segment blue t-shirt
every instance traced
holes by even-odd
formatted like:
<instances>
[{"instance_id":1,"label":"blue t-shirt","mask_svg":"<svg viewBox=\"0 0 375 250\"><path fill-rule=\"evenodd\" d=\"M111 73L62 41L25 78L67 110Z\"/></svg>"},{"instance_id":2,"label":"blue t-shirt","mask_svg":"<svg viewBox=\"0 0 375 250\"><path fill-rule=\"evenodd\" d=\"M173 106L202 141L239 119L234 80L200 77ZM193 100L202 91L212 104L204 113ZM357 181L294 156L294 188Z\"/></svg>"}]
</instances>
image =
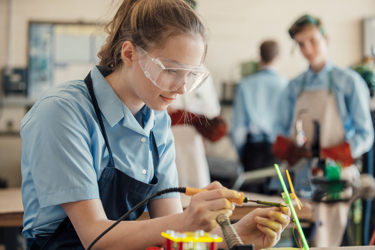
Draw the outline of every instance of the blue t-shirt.
<instances>
[{"instance_id":1,"label":"blue t-shirt","mask_svg":"<svg viewBox=\"0 0 375 250\"><path fill-rule=\"evenodd\" d=\"M34 238L36 234L53 233L66 215L60 204L82 200L99 199L98 181L104 169L109 164L109 154L86 85L83 81L70 81L53 87L46 91L22 120L21 125L22 151L22 194L24 209L24 224L23 235L27 238ZM135 117L118 97L98 69L94 67L91 73L94 90L101 112L116 168L128 175L142 182L150 183L155 173L159 180L157 190L178 186L178 179L175 164L175 156L174 141L170 126L171 121L166 111L153 111L145 105L141 110L144 126L139 123L139 112ZM150 133L151 129L154 134L160 160L158 168L154 171L153 160L150 143ZM170 193L157 198L180 197L178 193Z\"/></svg>"}]
</instances>

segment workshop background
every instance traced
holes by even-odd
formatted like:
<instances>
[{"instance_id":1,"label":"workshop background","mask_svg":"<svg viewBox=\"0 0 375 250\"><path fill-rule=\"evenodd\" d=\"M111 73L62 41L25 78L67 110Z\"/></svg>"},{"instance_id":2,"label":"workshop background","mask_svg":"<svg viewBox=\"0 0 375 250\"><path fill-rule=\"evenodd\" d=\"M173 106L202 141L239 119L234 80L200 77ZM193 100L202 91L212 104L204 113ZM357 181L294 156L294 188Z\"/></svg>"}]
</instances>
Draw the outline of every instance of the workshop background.
<instances>
[{"instance_id":1,"label":"workshop background","mask_svg":"<svg viewBox=\"0 0 375 250\"><path fill-rule=\"evenodd\" d=\"M375 0L317 0L313 1L287 0L282 1L270 0L257 1L253 0L199 0L197 4L197 11L206 22L210 30L210 36L208 53L205 64L212 74L217 91L221 99L230 98L231 94L222 87L226 84L233 84L241 78L241 63L258 59L258 48L261 42L266 39L275 39L280 43L281 59L279 66L279 72L287 77L292 78L307 68L307 63L297 49L292 53L296 43L288 36L287 30L294 20L304 14L308 13L321 18L330 40L330 57L338 66L347 67L360 62L364 55L364 37L363 24L365 19L375 17ZM116 5L116 1L90 0L0 0L0 70L8 66L18 68L28 68L29 21L48 22L62 22L105 23L113 13L110 12L111 3ZM5 96L1 94L2 101L0 108L0 176L6 179L10 187L21 186L20 162L21 150L21 141L19 136L20 122L32 100L22 98L14 100L14 96ZM234 160L237 156L228 139L224 138L214 145L209 144L208 154L224 156ZM223 104L224 117L229 118L230 102L228 106ZM375 38L375 27L371 35ZM88 73L82 71L82 78ZM0 78L0 87L4 78Z\"/></svg>"},{"instance_id":2,"label":"workshop background","mask_svg":"<svg viewBox=\"0 0 375 250\"><path fill-rule=\"evenodd\" d=\"M208 52L205 64L212 74L216 89L222 104L222 115L230 125L231 99L233 95L233 87L241 77L241 65L245 62L258 60L258 49L261 42L267 39L274 39L279 42L281 53L281 58L278 68L279 73L289 78L293 78L309 66L286 31L300 15L309 14L321 18L324 27L329 38L330 47L329 51L331 59L338 66L346 68L360 62L364 56L370 56L369 40L375 42L375 0L279 0L197 0L197 11L206 23L209 29L209 43ZM4 88L6 69L13 68L24 70L28 69L29 57L29 28L30 22L61 23L80 23L101 24L106 23L113 14L110 10L118 1L106 0L0 0L0 68L1 72L0 83L0 184L9 187L21 187L20 161L21 157L21 140L19 134L21 120L35 100L35 96L29 97L23 93L5 93ZM207 154L211 156L218 156L231 160L237 160L237 154L230 142L229 137L225 137L219 141L214 143L207 141ZM371 109L375 110L375 101L371 100ZM80 78L84 77L88 72L81 72ZM370 24L365 30L366 19Z\"/></svg>"}]
</instances>

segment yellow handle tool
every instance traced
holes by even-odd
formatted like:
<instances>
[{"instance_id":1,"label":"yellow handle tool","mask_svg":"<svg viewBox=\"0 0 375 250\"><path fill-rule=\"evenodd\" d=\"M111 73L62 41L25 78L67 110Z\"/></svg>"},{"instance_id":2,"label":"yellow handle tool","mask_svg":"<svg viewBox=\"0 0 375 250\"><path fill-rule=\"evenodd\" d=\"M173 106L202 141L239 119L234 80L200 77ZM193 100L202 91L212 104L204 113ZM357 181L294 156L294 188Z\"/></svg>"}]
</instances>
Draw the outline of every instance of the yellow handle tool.
<instances>
[{"instance_id":1,"label":"yellow handle tool","mask_svg":"<svg viewBox=\"0 0 375 250\"><path fill-rule=\"evenodd\" d=\"M196 188L186 187L186 191L185 194L189 196L192 196L200 192L201 192L210 191L205 189L200 189ZM235 203L240 206L241 206L246 199L248 198L244 197L244 193L240 192L239 191L240 197L238 198L229 198L228 200L231 202Z\"/></svg>"}]
</instances>

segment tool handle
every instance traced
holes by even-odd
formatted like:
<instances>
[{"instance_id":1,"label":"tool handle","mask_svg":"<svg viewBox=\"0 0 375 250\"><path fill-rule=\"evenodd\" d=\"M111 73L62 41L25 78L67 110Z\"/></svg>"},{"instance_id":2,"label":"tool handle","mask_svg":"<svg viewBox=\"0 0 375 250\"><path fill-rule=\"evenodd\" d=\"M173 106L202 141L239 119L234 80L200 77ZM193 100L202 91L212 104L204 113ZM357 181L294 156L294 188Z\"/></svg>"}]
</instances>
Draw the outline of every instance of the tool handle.
<instances>
[{"instance_id":1,"label":"tool handle","mask_svg":"<svg viewBox=\"0 0 375 250\"><path fill-rule=\"evenodd\" d=\"M186 191L185 194L189 196L192 196L200 192L203 192L208 191L210 190L194 188L190 187L186 187ZM241 206L243 204L244 198L244 193L240 192L240 197L238 198L228 198L229 201Z\"/></svg>"},{"instance_id":2,"label":"tool handle","mask_svg":"<svg viewBox=\"0 0 375 250\"><path fill-rule=\"evenodd\" d=\"M222 213L217 216L216 220L222 229L224 237L226 241L229 248L230 249L235 246L242 245L243 245L243 242L242 241L235 230L231 224L228 216L226 213Z\"/></svg>"}]
</instances>

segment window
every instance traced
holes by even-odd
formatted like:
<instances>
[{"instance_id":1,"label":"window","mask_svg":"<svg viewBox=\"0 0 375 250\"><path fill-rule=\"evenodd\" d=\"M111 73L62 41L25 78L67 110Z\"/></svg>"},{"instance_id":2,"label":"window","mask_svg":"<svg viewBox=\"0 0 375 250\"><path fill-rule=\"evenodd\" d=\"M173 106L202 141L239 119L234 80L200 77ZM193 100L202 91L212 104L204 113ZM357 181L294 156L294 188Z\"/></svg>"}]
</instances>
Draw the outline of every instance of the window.
<instances>
[{"instance_id":1,"label":"window","mask_svg":"<svg viewBox=\"0 0 375 250\"><path fill-rule=\"evenodd\" d=\"M39 97L43 92L51 86L71 80L84 79L93 66L99 62L99 58L97 58L97 54L104 42L106 37L103 27L93 24L71 23L54 23L30 22L29 27L29 45L28 56L29 60L27 93L28 97L35 98Z\"/></svg>"}]
</instances>

